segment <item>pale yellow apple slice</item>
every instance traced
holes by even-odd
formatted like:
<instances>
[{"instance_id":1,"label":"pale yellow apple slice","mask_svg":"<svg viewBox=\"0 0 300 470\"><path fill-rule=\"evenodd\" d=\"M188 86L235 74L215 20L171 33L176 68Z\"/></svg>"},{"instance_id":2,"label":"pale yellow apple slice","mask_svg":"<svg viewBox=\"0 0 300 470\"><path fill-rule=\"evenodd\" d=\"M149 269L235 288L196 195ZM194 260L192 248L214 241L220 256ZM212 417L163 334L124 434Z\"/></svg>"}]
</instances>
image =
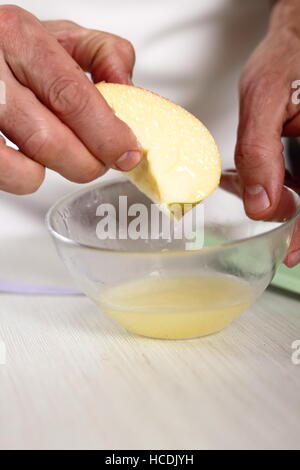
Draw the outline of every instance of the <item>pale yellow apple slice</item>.
<instances>
[{"instance_id":1,"label":"pale yellow apple slice","mask_svg":"<svg viewBox=\"0 0 300 470\"><path fill-rule=\"evenodd\" d=\"M172 204L196 204L210 195L219 185L221 173L221 163L219 153L213 138L207 129L198 119L181 107L154 93L137 87L125 85L101 82L96 86L118 117L128 124L145 150L142 162L133 170L126 173L129 179L154 202L164 204L171 209Z\"/></svg>"}]
</instances>

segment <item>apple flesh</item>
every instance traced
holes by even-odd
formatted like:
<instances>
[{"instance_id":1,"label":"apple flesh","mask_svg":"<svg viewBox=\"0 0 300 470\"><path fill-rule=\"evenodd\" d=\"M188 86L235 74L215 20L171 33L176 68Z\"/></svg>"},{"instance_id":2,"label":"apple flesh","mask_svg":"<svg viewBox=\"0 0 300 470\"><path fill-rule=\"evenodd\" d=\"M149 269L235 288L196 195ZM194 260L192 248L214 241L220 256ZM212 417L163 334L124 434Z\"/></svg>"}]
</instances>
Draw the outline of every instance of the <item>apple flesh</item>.
<instances>
[{"instance_id":1,"label":"apple flesh","mask_svg":"<svg viewBox=\"0 0 300 470\"><path fill-rule=\"evenodd\" d=\"M131 181L155 203L161 203L170 208L173 204L196 204L209 196L219 185L221 174L221 162L218 150L213 138L205 126L193 115L178 105L152 92L133 86L102 82L96 85L99 91L118 117L126 123L133 131L144 149L144 157L142 161L137 167L126 174Z\"/></svg>"}]
</instances>

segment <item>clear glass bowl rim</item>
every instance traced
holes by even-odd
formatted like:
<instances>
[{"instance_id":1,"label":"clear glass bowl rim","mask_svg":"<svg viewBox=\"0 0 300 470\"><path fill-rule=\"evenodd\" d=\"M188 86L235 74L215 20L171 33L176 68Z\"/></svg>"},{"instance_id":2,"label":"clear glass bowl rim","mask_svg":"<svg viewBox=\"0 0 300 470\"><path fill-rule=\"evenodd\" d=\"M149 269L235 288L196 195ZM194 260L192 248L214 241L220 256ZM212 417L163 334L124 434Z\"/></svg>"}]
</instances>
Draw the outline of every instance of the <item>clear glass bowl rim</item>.
<instances>
[{"instance_id":1,"label":"clear glass bowl rim","mask_svg":"<svg viewBox=\"0 0 300 470\"><path fill-rule=\"evenodd\" d=\"M66 244L81 248L103 252L106 252L135 255L134 254L167 256L173 254L183 255L200 254L222 251L226 249L231 249L244 243L272 235L295 223L295 222L300 215L300 196L293 190L285 185L283 186L295 199L299 201L299 206L295 214L288 221L284 222L278 227L254 236L244 238L233 241L225 242L220 244L202 248L197 250L173 250L171 249L166 251L156 250L147 251L139 250L127 250L96 247L92 245L85 244L62 235L53 228L51 220L59 206L75 198L100 186L104 187L118 182L129 181L122 176L108 179L104 181L91 184L81 190L66 194L55 203L49 210L46 215L45 220L47 228L51 235L56 239Z\"/></svg>"}]
</instances>

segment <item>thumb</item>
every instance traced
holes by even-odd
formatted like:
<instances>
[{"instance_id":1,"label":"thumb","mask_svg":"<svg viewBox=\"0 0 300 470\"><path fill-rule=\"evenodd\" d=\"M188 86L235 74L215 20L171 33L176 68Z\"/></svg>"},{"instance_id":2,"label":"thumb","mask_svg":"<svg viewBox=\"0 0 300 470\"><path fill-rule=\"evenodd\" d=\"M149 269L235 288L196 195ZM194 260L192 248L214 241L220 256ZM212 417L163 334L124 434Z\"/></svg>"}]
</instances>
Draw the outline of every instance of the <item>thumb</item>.
<instances>
[{"instance_id":1,"label":"thumb","mask_svg":"<svg viewBox=\"0 0 300 470\"><path fill-rule=\"evenodd\" d=\"M274 85L271 80L265 78L241 87L240 96L240 112L237 143L235 153L235 161L239 176L245 209L248 216L255 219L267 218L272 215L279 203L284 177L283 146L281 142L281 137L285 111L286 99L282 91L285 87Z\"/></svg>"}]
</instances>

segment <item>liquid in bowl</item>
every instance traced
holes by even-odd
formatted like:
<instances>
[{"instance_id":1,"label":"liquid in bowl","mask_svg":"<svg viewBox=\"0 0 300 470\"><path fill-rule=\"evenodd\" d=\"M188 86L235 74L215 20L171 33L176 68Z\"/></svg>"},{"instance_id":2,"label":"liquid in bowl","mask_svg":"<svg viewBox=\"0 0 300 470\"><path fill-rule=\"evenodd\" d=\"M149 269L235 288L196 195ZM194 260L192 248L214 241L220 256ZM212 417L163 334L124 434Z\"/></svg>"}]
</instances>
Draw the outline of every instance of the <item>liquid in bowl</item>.
<instances>
[{"instance_id":1,"label":"liquid in bowl","mask_svg":"<svg viewBox=\"0 0 300 470\"><path fill-rule=\"evenodd\" d=\"M215 273L210 275L161 277L155 276L124 283L105 289L96 301L99 307L116 321L132 332L148 337L173 339L198 337L212 334L226 327L253 303L255 297L250 285L245 281L231 275Z\"/></svg>"}]
</instances>

